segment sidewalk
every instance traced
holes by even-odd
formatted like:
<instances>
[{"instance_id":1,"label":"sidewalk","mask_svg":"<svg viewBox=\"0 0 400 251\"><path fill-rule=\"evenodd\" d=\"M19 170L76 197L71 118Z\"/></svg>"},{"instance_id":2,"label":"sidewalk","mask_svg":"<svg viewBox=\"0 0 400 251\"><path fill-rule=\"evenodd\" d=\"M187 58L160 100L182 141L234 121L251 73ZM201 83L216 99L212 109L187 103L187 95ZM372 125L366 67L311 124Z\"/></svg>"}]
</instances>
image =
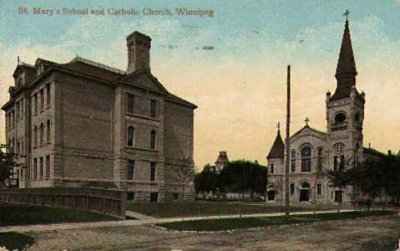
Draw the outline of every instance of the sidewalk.
<instances>
[{"instance_id":1,"label":"sidewalk","mask_svg":"<svg viewBox=\"0 0 400 251\"><path fill-rule=\"evenodd\" d=\"M22 232L41 231L66 230L71 229L85 229L103 227L133 226L151 225L161 223L165 223L183 221L189 221L209 219L222 219L237 218L262 217L266 217L281 216L285 213L280 212L278 213L248 214L242 215L231 215L188 217L160 218L156 218L145 216L146 219L133 220L117 221L90 222L88 223L69 223L47 224L34 225L16 226L1 227L0 232L17 232L24 233ZM313 212L307 211L305 212L294 212L290 215L300 215L313 214ZM324 211L317 211L316 214L331 213L338 212L335 210L328 210ZM143 215L128 211L127 214L128 216L133 215L143 217ZM341 210L341 212L349 212L355 210Z\"/></svg>"}]
</instances>

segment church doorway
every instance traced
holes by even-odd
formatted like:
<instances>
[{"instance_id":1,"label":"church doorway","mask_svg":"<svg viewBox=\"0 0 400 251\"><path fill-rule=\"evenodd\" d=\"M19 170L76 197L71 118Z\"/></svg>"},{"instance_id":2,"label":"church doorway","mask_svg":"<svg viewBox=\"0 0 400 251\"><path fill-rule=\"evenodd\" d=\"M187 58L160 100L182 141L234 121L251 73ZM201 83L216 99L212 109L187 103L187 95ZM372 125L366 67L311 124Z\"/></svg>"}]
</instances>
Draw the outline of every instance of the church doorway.
<instances>
[{"instance_id":1,"label":"church doorway","mask_svg":"<svg viewBox=\"0 0 400 251\"><path fill-rule=\"evenodd\" d=\"M267 195L268 199L268 201L274 201L275 199L275 190L269 190Z\"/></svg>"},{"instance_id":2,"label":"church doorway","mask_svg":"<svg viewBox=\"0 0 400 251\"><path fill-rule=\"evenodd\" d=\"M306 182L304 182L301 187L300 190L300 202L308 202L310 199L310 185Z\"/></svg>"}]
</instances>

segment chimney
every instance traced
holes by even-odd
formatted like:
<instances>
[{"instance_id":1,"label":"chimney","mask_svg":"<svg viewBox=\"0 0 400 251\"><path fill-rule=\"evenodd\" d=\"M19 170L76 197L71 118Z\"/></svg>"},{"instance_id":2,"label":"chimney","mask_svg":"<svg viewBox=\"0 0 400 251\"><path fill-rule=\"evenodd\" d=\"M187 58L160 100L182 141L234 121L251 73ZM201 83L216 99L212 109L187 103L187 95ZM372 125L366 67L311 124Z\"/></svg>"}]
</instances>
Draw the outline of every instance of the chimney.
<instances>
[{"instance_id":1,"label":"chimney","mask_svg":"<svg viewBox=\"0 0 400 251\"><path fill-rule=\"evenodd\" d=\"M139 70L146 69L150 70L150 57L151 39L150 37L139 32L135 31L127 37L128 61L127 70L127 74L134 72Z\"/></svg>"}]
</instances>

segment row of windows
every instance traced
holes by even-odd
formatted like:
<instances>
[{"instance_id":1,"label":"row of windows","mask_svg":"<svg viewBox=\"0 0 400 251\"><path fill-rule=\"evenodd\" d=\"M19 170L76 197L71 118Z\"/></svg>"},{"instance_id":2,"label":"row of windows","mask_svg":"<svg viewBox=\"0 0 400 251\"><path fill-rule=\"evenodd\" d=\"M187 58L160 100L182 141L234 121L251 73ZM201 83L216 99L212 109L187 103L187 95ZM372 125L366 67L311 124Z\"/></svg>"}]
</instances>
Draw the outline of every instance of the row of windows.
<instances>
[{"instance_id":1,"label":"row of windows","mask_svg":"<svg viewBox=\"0 0 400 251\"><path fill-rule=\"evenodd\" d=\"M135 111L135 102L136 100L135 95L129 94L128 93L127 111L127 113L132 114L133 114L138 111ZM150 117L154 118L156 117L156 113L157 101L153 99L150 99L149 114Z\"/></svg>"},{"instance_id":2,"label":"row of windows","mask_svg":"<svg viewBox=\"0 0 400 251\"><path fill-rule=\"evenodd\" d=\"M15 128L15 122L21 120L23 120L24 116L24 99L22 98L16 102L16 110L14 110L10 112L6 115L6 126L8 130Z\"/></svg>"},{"instance_id":3,"label":"row of windows","mask_svg":"<svg viewBox=\"0 0 400 251\"><path fill-rule=\"evenodd\" d=\"M48 180L50 179L50 157L49 155L45 157L35 158L34 157L33 165L31 169L31 178L33 181Z\"/></svg>"},{"instance_id":4,"label":"row of windows","mask_svg":"<svg viewBox=\"0 0 400 251\"><path fill-rule=\"evenodd\" d=\"M6 121L7 125L6 126L8 130L16 128L15 127L15 112L14 110L10 112L6 115Z\"/></svg>"},{"instance_id":5,"label":"row of windows","mask_svg":"<svg viewBox=\"0 0 400 251\"><path fill-rule=\"evenodd\" d=\"M127 132L127 146L131 146L129 147L135 146L135 138L136 132L135 134L135 129L133 126L129 126ZM155 130L151 130L150 133L150 139L149 146L150 144L150 149L155 149L156 147L156 132Z\"/></svg>"},{"instance_id":6,"label":"row of windows","mask_svg":"<svg viewBox=\"0 0 400 251\"><path fill-rule=\"evenodd\" d=\"M292 197L295 193L295 185L296 184L292 183L290 185L290 195L292 195ZM322 195L322 186L321 184L317 184L317 195L320 196ZM301 188L301 189L308 190L310 189L310 187L308 183L304 183Z\"/></svg>"},{"instance_id":7,"label":"row of windows","mask_svg":"<svg viewBox=\"0 0 400 251\"><path fill-rule=\"evenodd\" d=\"M135 174L134 169L135 171L135 160L128 160L127 173L127 180L134 180ZM156 179L156 171L157 163L155 162L150 162L150 181L155 181Z\"/></svg>"},{"instance_id":8,"label":"row of windows","mask_svg":"<svg viewBox=\"0 0 400 251\"><path fill-rule=\"evenodd\" d=\"M39 127L37 126L34 127L34 131L33 146L35 148L39 146L43 146L45 144L44 137L45 136L44 132L45 128L44 123L41 123ZM51 142L50 134L51 130L50 120L47 120L46 133L46 142L49 143ZM38 140L38 135L39 137L39 143Z\"/></svg>"},{"instance_id":9,"label":"row of windows","mask_svg":"<svg viewBox=\"0 0 400 251\"><path fill-rule=\"evenodd\" d=\"M51 84L47 84L44 88L41 89L33 95L33 108L34 114L36 114L38 113L39 105L40 105L40 110L43 111L46 103L47 108L48 107L50 107L51 96L50 85ZM40 100L40 104L39 103Z\"/></svg>"}]
</instances>

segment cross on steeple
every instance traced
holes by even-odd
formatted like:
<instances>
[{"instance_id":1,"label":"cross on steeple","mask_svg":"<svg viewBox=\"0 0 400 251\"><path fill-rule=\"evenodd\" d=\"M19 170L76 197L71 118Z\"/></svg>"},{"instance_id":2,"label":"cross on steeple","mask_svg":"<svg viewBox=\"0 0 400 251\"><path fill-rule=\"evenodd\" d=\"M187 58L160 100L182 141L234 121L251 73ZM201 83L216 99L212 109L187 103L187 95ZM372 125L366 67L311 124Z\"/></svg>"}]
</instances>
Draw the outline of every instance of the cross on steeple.
<instances>
[{"instance_id":1,"label":"cross on steeple","mask_svg":"<svg viewBox=\"0 0 400 251\"><path fill-rule=\"evenodd\" d=\"M305 121L306 125L307 127L308 125L309 120L310 121L308 117L306 117L304 121Z\"/></svg>"},{"instance_id":2,"label":"cross on steeple","mask_svg":"<svg viewBox=\"0 0 400 251\"><path fill-rule=\"evenodd\" d=\"M348 21L348 16L350 13L350 12L347 8L343 15L344 16L346 17L346 21Z\"/></svg>"},{"instance_id":3,"label":"cross on steeple","mask_svg":"<svg viewBox=\"0 0 400 251\"><path fill-rule=\"evenodd\" d=\"M279 121L277 125L278 133L280 133L280 123Z\"/></svg>"}]
</instances>

